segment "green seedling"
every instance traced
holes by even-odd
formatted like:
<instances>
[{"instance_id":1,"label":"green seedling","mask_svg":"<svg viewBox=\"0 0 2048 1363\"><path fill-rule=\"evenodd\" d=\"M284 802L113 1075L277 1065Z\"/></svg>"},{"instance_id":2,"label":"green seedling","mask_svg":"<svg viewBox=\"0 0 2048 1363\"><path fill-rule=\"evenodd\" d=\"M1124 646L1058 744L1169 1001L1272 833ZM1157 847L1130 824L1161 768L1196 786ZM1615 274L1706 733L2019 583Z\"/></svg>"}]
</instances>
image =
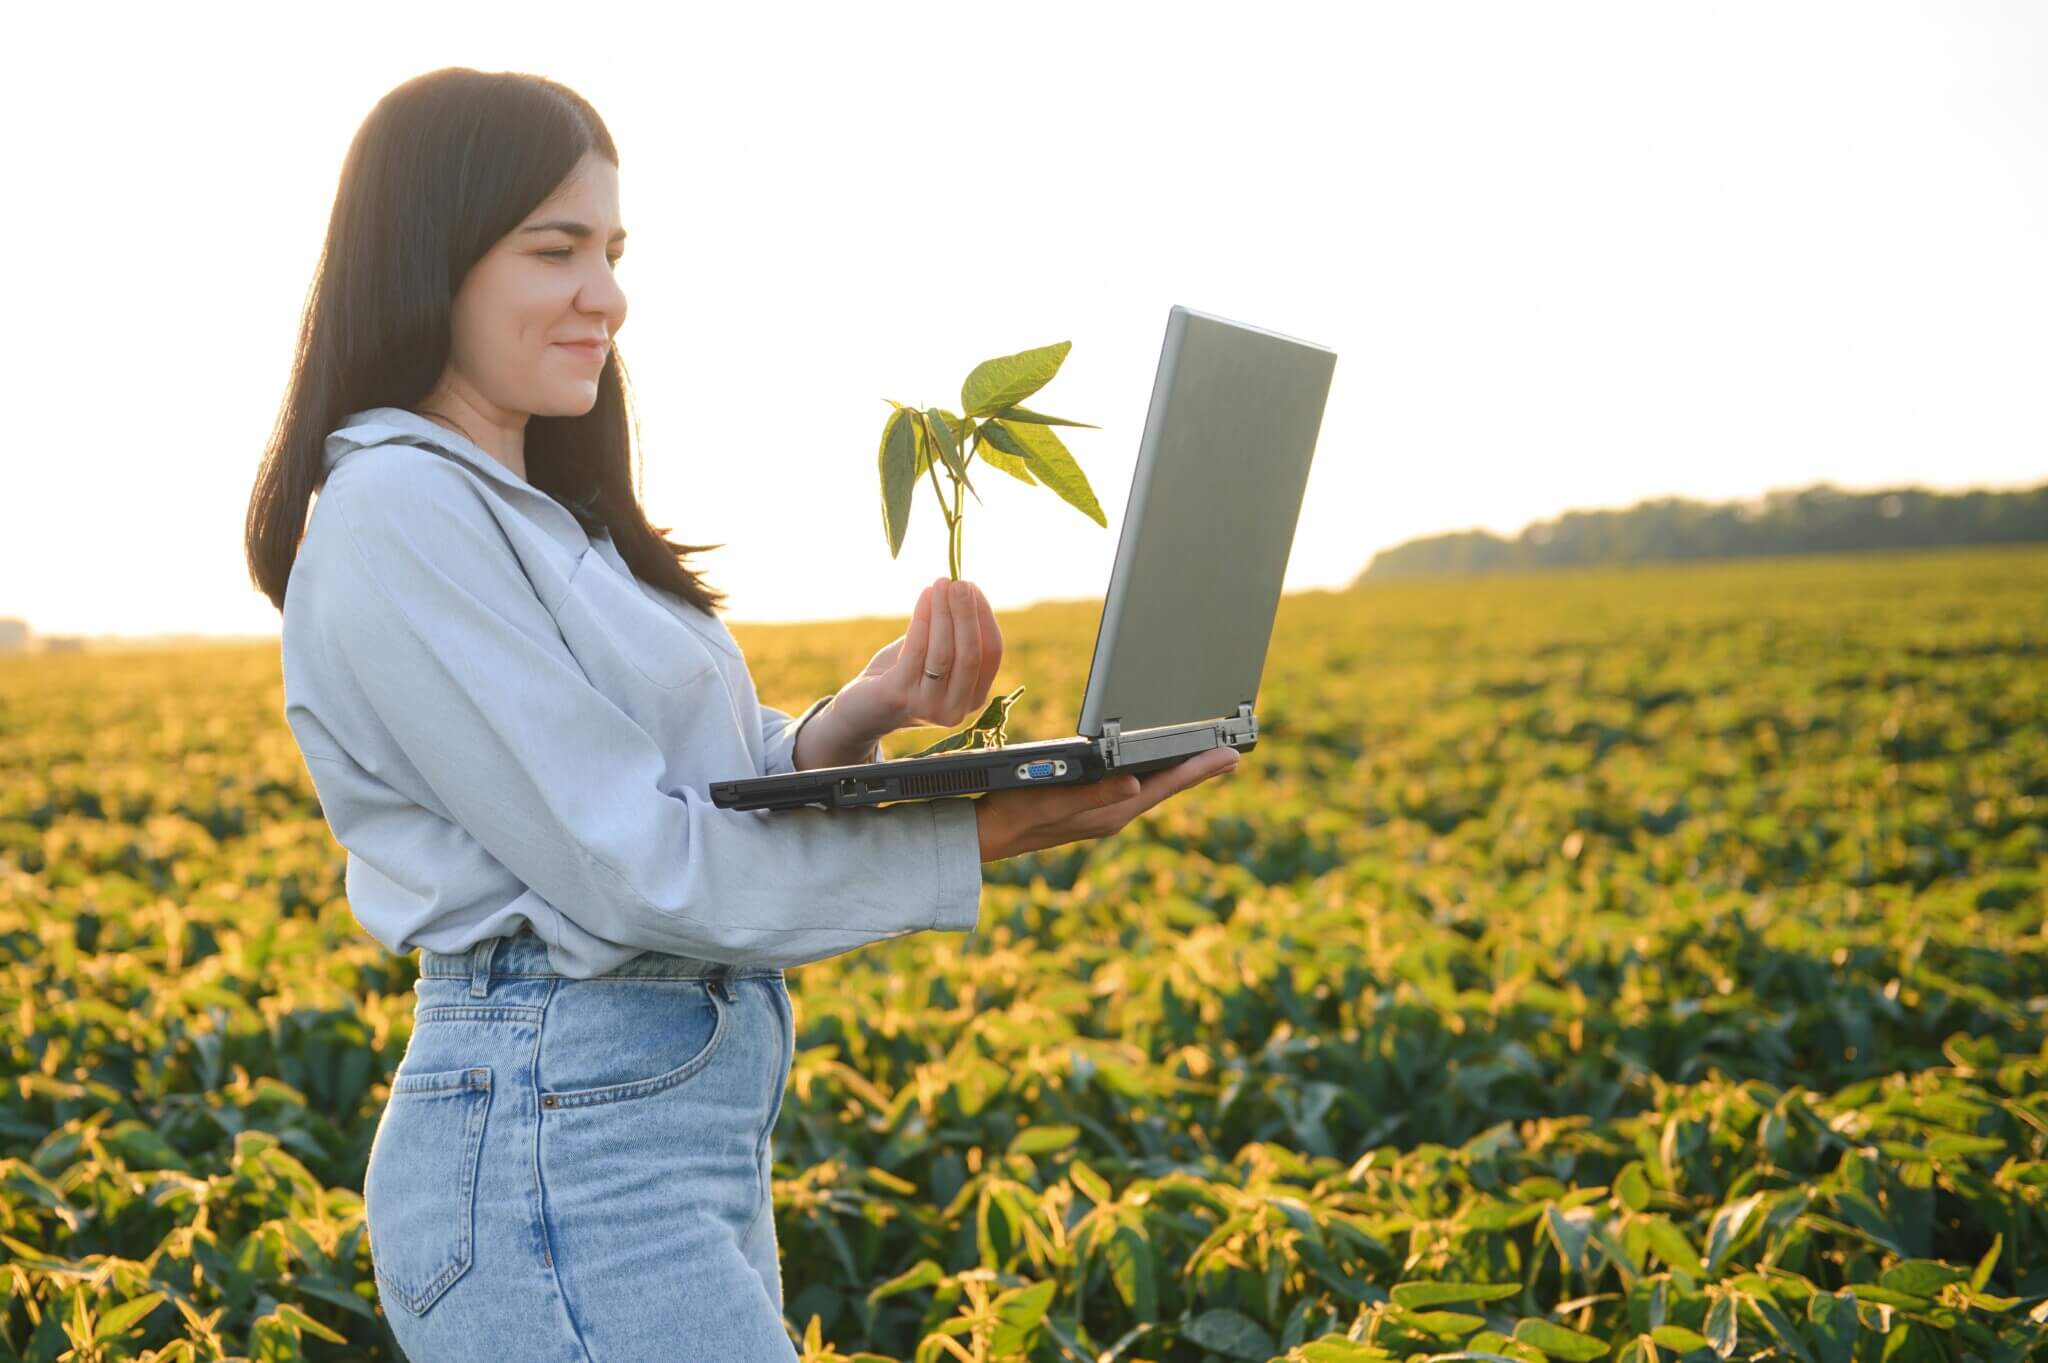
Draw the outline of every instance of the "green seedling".
<instances>
[{"instance_id":1,"label":"green seedling","mask_svg":"<svg viewBox=\"0 0 2048 1363\"><path fill-rule=\"evenodd\" d=\"M1106 519L1082 470L1052 427L1100 428L1091 424L1036 412L1018 405L1049 382L1062 365L1072 342L1061 342L983 361L962 381L959 412L886 400L892 408L881 436L878 459L885 538L893 558L900 552L919 478L927 475L947 526L948 575L957 582L961 575L965 494L981 500L968 475L968 465L975 457L1029 485L1042 485L1106 529ZM1024 686L993 699L972 726L910 756L962 749L1003 746L1009 712ZM951 493L950 501L938 475L943 468Z\"/></svg>"}]
</instances>

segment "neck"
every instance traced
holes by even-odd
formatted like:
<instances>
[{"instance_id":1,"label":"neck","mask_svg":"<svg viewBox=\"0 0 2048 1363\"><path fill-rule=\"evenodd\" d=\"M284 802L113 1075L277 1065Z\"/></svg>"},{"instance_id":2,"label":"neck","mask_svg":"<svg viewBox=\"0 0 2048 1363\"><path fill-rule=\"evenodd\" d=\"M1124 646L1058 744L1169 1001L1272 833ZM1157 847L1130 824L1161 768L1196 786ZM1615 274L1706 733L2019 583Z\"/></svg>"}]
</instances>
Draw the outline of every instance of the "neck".
<instances>
[{"instance_id":1,"label":"neck","mask_svg":"<svg viewBox=\"0 0 2048 1363\"><path fill-rule=\"evenodd\" d=\"M457 392L438 389L415 409L416 413L463 436L522 480L526 480L523 446L525 418L522 413L514 420L494 416L486 404L469 401Z\"/></svg>"}]
</instances>

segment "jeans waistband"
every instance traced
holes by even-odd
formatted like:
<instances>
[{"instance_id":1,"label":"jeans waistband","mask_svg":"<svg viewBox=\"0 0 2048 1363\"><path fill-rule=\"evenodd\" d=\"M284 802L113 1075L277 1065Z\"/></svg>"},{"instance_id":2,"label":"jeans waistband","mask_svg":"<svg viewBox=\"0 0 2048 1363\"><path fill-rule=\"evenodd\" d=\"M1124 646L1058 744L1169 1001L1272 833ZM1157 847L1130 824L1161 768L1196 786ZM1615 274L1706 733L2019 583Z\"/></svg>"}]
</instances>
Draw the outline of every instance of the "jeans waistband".
<instances>
[{"instance_id":1,"label":"jeans waistband","mask_svg":"<svg viewBox=\"0 0 2048 1363\"><path fill-rule=\"evenodd\" d=\"M477 984L494 977L533 977L562 976L551 966L545 942L526 926L513 935L483 938L467 951L446 954L421 948L417 973L423 977L469 978ZM694 979L735 979L783 974L780 966L737 966L693 957L651 951L632 958L607 973L607 977Z\"/></svg>"}]
</instances>

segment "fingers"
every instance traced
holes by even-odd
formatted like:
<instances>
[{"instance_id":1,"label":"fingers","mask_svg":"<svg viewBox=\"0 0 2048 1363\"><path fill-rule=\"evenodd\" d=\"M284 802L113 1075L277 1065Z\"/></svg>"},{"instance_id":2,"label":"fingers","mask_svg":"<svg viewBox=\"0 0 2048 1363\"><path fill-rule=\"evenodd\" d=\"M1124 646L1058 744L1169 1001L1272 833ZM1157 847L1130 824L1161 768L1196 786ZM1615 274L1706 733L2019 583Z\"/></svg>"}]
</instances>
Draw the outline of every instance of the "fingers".
<instances>
[{"instance_id":1,"label":"fingers","mask_svg":"<svg viewBox=\"0 0 2048 1363\"><path fill-rule=\"evenodd\" d=\"M981 649L981 663L977 673L971 704L982 705L990 693L1001 662L1003 651L1002 636L987 598L977 589L972 593L977 613L978 633Z\"/></svg>"},{"instance_id":2,"label":"fingers","mask_svg":"<svg viewBox=\"0 0 2048 1363\"><path fill-rule=\"evenodd\" d=\"M1101 784L1110 784L1119 780L1135 781L1138 789L1127 797L1136 804L1133 816L1202 781L1229 771L1241 760L1241 755L1226 745L1206 750L1175 764L1135 777L1113 777Z\"/></svg>"},{"instance_id":3,"label":"fingers","mask_svg":"<svg viewBox=\"0 0 2048 1363\"><path fill-rule=\"evenodd\" d=\"M1137 810L1131 806L1143 795L1140 778L1128 773L1110 773L1099 781L1083 785L1049 787L1038 793L1045 798L1048 811L1047 821L1057 826L1073 826L1079 820L1090 825L1083 836L1102 836L1122 826Z\"/></svg>"},{"instance_id":4,"label":"fingers","mask_svg":"<svg viewBox=\"0 0 2048 1363\"><path fill-rule=\"evenodd\" d=\"M942 694L950 681L950 674L956 649L955 616L948 598L948 581L941 577L932 587L929 638L923 651L916 654L921 672L914 682L921 688L936 688L926 694ZM936 679L925 676L928 671L945 674Z\"/></svg>"},{"instance_id":5,"label":"fingers","mask_svg":"<svg viewBox=\"0 0 2048 1363\"><path fill-rule=\"evenodd\" d=\"M1137 803L1143 796L1137 776L1112 773L1099 782L1069 787L1050 787L1032 794L1045 798L1036 825L1040 831L1055 831L1056 840L1049 844L1110 835L1125 825L1142 807Z\"/></svg>"},{"instance_id":6,"label":"fingers","mask_svg":"<svg viewBox=\"0 0 2048 1363\"><path fill-rule=\"evenodd\" d=\"M1230 771L1243 759L1233 748L1218 745L1155 773L1160 781L1147 789L1147 796L1156 794L1155 803L1203 781Z\"/></svg>"},{"instance_id":7,"label":"fingers","mask_svg":"<svg viewBox=\"0 0 2048 1363\"><path fill-rule=\"evenodd\" d=\"M973 597L978 594L964 581L949 582L946 591L952 617L954 650L946 683L947 711L955 716L955 722L968 717L969 709L979 692L976 688L982 654L979 620ZM935 666L933 670L945 670Z\"/></svg>"},{"instance_id":8,"label":"fingers","mask_svg":"<svg viewBox=\"0 0 2048 1363\"><path fill-rule=\"evenodd\" d=\"M1023 841L1011 853L1115 834L1143 812L1181 790L1205 780L1231 772L1243 758L1235 750L1222 745L1142 776L1128 772L1110 773L1098 782L1077 786L1058 786L1032 791L1008 791L982 798L1004 802L1018 811Z\"/></svg>"},{"instance_id":9,"label":"fingers","mask_svg":"<svg viewBox=\"0 0 2048 1363\"><path fill-rule=\"evenodd\" d=\"M897 658L897 668L922 669L931 630L933 594L936 588L934 584L923 590L914 606L912 616ZM910 683L916 686L920 674L914 672Z\"/></svg>"},{"instance_id":10,"label":"fingers","mask_svg":"<svg viewBox=\"0 0 2048 1363\"><path fill-rule=\"evenodd\" d=\"M1001 641L985 596L971 583L940 578L927 590L931 602L929 632L922 640L907 634L904 653L922 657L913 685L933 688L922 693L936 698L928 704L920 704L920 711L950 724L977 714L986 701L1001 657ZM926 672L940 673L938 677L926 676Z\"/></svg>"}]
</instances>

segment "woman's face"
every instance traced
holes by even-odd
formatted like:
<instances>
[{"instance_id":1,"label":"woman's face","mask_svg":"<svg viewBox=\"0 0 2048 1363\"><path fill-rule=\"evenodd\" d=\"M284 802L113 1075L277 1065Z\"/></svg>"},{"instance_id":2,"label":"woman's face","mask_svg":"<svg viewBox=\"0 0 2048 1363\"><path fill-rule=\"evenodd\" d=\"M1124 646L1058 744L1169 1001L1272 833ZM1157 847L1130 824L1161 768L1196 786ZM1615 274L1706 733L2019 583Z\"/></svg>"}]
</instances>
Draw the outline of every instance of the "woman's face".
<instances>
[{"instance_id":1,"label":"woman's face","mask_svg":"<svg viewBox=\"0 0 2048 1363\"><path fill-rule=\"evenodd\" d=\"M456 388L471 405L514 426L526 415L578 416L594 407L601 371L610 358L609 343L625 322L627 301L613 274L627 234L620 225L617 169L600 155L588 153L554 193L485 253L464 278L453 304L451 355L443 385Z\"/></svg>"}]
</instances>

